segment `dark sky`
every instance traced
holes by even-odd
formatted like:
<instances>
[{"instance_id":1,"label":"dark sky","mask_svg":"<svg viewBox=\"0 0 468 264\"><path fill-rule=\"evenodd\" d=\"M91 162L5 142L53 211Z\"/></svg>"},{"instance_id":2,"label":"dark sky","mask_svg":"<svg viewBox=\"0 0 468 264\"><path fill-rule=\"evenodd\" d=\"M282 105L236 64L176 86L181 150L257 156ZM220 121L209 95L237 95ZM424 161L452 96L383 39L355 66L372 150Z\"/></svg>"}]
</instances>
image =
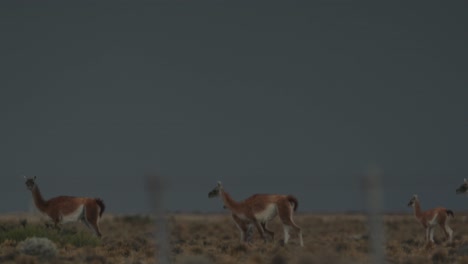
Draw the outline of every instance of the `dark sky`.
<instances>
[{"instance_id":1,"label":"dark sky","mask_svg":"<svg viewBox=\"0 0 468 264\"><path fill-rule=\"evenodd\" d=\"M468 5L464 2L408 2L380 4L362 4L351 1L258 2L140 1L89 2L71 1L49 3L4 1L0 5L0 121L0 213L28 210L32 197L25 187L22 175L37 176L42 192L47 198L61 194L104 198L110 211L117 213L147 212L149 207L144 175L155 172L168 180L166 205L170 210L193 211L221 211L221 202L207 199L207 194L219 179L237 200L255 193L275 193L294 194L299 198L301 211L350 211L364 209L359 179L372 167L377 167L383 172L385 210L411 211L405 206L413 193L419 194L423 208L441 205L457 210L468 210L468 198L455 195L455 190L468 174Z\"/></svg>"}]
</instances>

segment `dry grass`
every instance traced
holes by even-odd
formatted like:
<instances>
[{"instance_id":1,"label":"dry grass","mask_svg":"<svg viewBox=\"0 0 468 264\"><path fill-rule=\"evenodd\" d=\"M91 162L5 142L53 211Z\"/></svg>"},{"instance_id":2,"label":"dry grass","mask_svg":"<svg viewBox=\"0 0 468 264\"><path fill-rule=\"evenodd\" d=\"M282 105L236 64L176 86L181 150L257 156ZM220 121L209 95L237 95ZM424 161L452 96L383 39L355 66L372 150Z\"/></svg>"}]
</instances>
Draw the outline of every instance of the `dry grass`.
<instances>
[{"instance_id":1,"label":"dry grass","mask_svg":"<svg viewBox=\"0 0 468 264\"><path fill-rule=\"evenodd\" d=\"M303 230L305 248L299 247L297 237L293 235L288 245L283 246L281 242L283 235L281 224L276 218L269 226L276 233L274 242L265 243L255 233L253 245L247 246L239 243L239 233L229 215L197 215L173 214L168 220L171 229L170 244L170 256L173 263L197 264L212 263L245 263L249 264L270 263L274 264L291 263L303 264L310 263L369 263L369 238L365 216L338 214L334 215L300 214L295 217L297 223ZM140 216L106 216L101 222L101 228L104 235L101 241L95 243L92 233L81 224L67 224L61 232L45 228L43 223L33 217L21 215L11 216L0 217L0 263L155 263L154 223L150 217ZM436 231L436 244L428 248L424 241L424 230L409 213L408 215L385 215L386 244L385 249L387 263L468 263L468 227L466 215L457 214L450 224L455 232L454 243L445 244L442 231ZM22 253L18 246L25 236L47 237L56 244L58 252L54 257L48 258ZM10 239L7 234L15 234Z\"/></svg>"}]
</instances>

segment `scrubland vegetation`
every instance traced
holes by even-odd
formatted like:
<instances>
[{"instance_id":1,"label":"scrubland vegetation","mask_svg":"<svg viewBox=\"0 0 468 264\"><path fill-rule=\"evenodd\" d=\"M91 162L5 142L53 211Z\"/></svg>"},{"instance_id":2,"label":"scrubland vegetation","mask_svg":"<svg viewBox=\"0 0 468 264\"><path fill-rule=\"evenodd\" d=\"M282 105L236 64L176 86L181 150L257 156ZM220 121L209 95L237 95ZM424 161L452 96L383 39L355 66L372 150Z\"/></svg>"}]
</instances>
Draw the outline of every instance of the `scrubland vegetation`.
<instances>
[{"instance_id":1,"label":"scrubland vegetation","mask_svg":"<svg viewBox=\"0 0 468 264\"><path fill-rule=\"evenodd\" d=\"M251 264L262 263L280 264L285 263L370 263L369 254L369 237L366 217L358 214L299 214L295 216L296 223L302 227L305 247L301 248L298 243L297 237L292 234L291 240L285 247L282 242L283 232L279 219L273 220L269 226L275 233L275 241L264 243L255 232L252 245L244 245L239 243L239 232L228 214L213 215L207 214L174 214L167 217L170 230L170 257L172 263L247 263ZM81 223L63 225L61 231L46 227L45 221L29 215L0 216L0 263L130 263L155 263L156 247L154 231L155 227L151 217L145 216L115 216L107 215L101 220L102 239L98 238ZM455 212L455 217L450 224L455 233L454 242L450 244L446 243L442 230L435 230L436 244L430 247L426 246L424 239L424 230L411 214L393 215L385 215L384 222L386 244L382 245L386 253L386 262L391 263L468 263L468 216Z\"/></svg>"}]
</instances>

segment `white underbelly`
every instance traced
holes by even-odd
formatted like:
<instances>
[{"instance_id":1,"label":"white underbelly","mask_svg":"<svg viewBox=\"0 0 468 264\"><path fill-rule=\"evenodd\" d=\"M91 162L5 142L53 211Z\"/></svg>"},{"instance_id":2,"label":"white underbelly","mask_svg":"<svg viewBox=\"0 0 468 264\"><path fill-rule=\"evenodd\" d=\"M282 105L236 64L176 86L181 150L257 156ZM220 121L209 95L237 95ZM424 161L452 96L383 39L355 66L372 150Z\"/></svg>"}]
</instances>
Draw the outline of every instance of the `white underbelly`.
<instances>
[{"instance_id":1,"label":"white underbelly","mask_svg":"<svg viewBox=\"0 0 468 264\"><path fill-rule=\"evenodd\" d=\"M62 214L61 221L61 222L65 223L66 222L72 222L80 220L82 218L84 211L84 205L80 205L76 210L69 214L65 215Z\"/></svg>"},{"instance_id":2,"label":"white underbelly","mask_svg":"<svg viewBox=\"0 0 468 264\"><path fill-rule=\"evenodd\" d=\"M438 213L436 213L430 221L429 219L429 224L430 226L434 226L437 225L437 219Z\"/></svg>"},{"instance_id":3,"label":"white underbelly","mask_svg":"<svg viewBox=\"0 0 468 264\"><path fill-rule=\"evenodd\" d=\"M264 210L259 212L255 213L255 217L258 221L263 222L267 222L273 219L277 214L277 208L276 204L269 204Z\"/></svg>"}]
</instances>

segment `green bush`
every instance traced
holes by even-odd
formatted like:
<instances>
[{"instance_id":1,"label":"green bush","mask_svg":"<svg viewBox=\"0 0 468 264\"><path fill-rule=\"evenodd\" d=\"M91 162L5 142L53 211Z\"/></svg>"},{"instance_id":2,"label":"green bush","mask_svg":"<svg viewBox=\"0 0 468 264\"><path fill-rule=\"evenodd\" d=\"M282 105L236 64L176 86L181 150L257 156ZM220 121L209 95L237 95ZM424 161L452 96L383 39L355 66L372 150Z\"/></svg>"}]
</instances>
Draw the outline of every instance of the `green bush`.
<instances>
[{"instance_id":1,"label":"green bush","mask_svg":"<svg viewBox=\"0 0 468 264\"><path fill-rule=\"evenodd\" d=\"M28 225L24 227L18 226L9 228L3 232L0 232L0 243L2 243L6 240L13 240L19 242L27 239L33 237L41 237L49 239L54 242L58 244L68 244L72 245L76 247L91 246L96 246L100 244L100 239L95 236L90 232L86 232L72 231L65 229L61 231L53 229L46 228L42 226L38 225Z\"/></svg>"},{"instance_id":2,"label":"green bush","mask_svg":"<svg viewBox=\"0 0 468 264\"><path fill-rule=\"evenodd\" d=\"M4 242L6 240L13 240L19 242L24 240L30 237L46 237L54 241L58 240L57 239L56 237L55 239L56 233L55 229L54 231L48 230L42 227L34 225L29 225L25 227L12 227L7 229L0 233L0 243Z\"/></svg>"},{"instance_id":3,"label":"green bush","mask_svg":"<svg viewBox=\"0 0 468 264\"><path fill-rule=\"evenodd\" d=\"M98 246L100 243L100 239L95 236L92 234L84 232L77 232L77 233L73 235L69 235L65 237L60 241L63 243L67 243L75 246L76 247L93 246Z\"/></svg>"},{"instance_id":4,"label":"green bush","mask_svg":"<svg viewBox=\"0 0 468 264\"><path fill-rule=\"evenodd\" d=\"M124 216L119 217L115 218L119 221L123 221L122 222L134 225L145 225L152 224L154 223L154 219L153 219L148 215L126 215Z\"/></svg>"}]
</instances>

